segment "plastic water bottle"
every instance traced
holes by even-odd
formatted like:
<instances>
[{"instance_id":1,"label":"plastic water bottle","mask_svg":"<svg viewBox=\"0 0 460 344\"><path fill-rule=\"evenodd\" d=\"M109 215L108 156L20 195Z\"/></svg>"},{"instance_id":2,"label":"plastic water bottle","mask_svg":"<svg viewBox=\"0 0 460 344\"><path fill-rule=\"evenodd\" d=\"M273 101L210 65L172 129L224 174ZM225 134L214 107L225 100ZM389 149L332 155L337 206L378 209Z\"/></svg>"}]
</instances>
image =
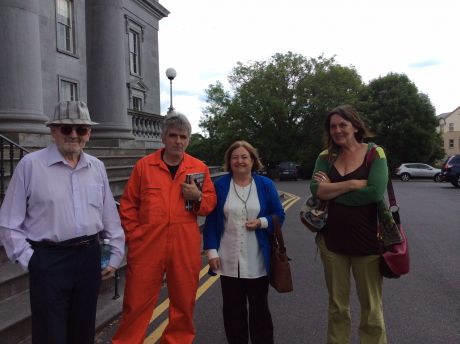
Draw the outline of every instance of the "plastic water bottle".
<instances>
[{"instance_id":1,"label":"plastic water bottle","mask_svg":"<svg viewBox=\"0 0 460 344\"><path fill-rule=\"evenodd\" d=\"M104 239L103 242L101 249L101 269L105 269L108 265L110 260L111 252L111 246L109 245L110 241L109 239Z\"/></svg>"}]
</instances>

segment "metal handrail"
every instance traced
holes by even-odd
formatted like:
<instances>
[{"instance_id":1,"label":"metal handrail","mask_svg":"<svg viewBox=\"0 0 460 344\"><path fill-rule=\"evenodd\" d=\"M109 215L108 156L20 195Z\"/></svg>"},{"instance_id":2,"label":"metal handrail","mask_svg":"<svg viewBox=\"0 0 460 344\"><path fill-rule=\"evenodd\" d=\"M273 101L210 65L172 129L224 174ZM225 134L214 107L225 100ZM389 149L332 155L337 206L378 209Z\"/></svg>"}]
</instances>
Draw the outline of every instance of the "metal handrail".
<instances>
[{"instance_id":1,"label":"metal handrail","mask_svg":"<svg viewBox=\"0 0 460 344\"><path fill-rule=\"evenodd\" d=\"M120 278L118 269L116 269L114 279L114 296L111 298L114 300L120 298L119 289L119 285L118 285ZM119 210L120 203L117 201L115 201L117 208L118 212Z\"/></svg>"},{"instance_id":2,"label":"metal handrail","mask_svg":"<svg viewBox=\"0 0 460 344\"><path fill-rule=\"evenodd\" d=\"M16 143L4 136L0 134L0 205L2 204L5 194L5 161L7 161L4 156L5 146L9 146L8 154L10 178L13 174L14 169L14 165L13 163L15 158L14 154L15 150L19 150L19 155L18 160L21 160L25 154L29 153L29 151L20 145Z\"/></svg>"}]
</instances>

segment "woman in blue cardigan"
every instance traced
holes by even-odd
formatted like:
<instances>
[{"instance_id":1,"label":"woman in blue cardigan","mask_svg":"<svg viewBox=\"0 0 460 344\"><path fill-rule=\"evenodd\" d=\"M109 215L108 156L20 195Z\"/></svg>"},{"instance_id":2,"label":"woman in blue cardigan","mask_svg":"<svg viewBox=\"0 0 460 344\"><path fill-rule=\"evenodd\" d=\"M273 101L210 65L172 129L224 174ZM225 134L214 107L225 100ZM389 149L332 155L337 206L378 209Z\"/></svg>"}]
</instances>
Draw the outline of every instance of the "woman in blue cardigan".
<instances>
[{"instance_id":1,"label":"woman in blue cardigan","mask_svg":"<svg viewBox=\"0 0 460 344\"><path fill-rule=\"evenodd\" d=\"M245 141L237 141L230 146L225 154L224 169L230 173L216 180L217 206L206 219L203 235L204 244L211 272L221 275L221 285L223 300L223 312L225 332L229 344L247 344L250 336L252 344L273 344L273 326L267 298L269 285L270 261L270 237L273 231L273 216L277 216L281 224L284 220L285 214L279 199L278 193L273 182L269 179L254 172L262 167L256 148Z\"/></svg>"}]
</instances>

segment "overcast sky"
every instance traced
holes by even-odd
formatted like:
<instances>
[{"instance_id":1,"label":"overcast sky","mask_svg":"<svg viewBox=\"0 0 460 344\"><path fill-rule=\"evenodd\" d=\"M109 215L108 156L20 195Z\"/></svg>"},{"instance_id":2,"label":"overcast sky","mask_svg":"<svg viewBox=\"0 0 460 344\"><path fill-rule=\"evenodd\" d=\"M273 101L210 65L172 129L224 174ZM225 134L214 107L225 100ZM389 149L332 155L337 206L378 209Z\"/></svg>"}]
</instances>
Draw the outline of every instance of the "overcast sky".
<instances>
[{"instance_id":1,"label":"overcast sky","mask_svg":"<svg viewBox=\"0 0 460 344\"><path fill-rule=\"evenodd\" d=\"M301 0L159 0L172 13L160 21L159 32L160 85L161 89L161 114L165 114L169 106L169 82L164 73L169 66L177 70L177 76L173 83L173 107L189 116L194 132L201 132L198 124L206 103L204 89L218 80L227 85L227 77L237 62L264 61L276 53L295 52L310 58L323 54L327 58L335 56L338 63L347 66L354 66L365 82L391 72L405 73L420 91L428 95L438 114L452 111L460 105L460 59L459 55L460 9L459 0L324 0L319 1Z\"/></svg>"}]
</instances>

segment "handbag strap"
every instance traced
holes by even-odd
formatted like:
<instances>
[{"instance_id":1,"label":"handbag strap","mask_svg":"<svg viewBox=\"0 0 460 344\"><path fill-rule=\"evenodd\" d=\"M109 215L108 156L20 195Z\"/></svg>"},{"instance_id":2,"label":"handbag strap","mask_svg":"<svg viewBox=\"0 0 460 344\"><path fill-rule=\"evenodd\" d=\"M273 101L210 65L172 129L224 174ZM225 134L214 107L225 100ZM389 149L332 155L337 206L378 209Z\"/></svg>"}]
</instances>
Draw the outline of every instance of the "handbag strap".
<instances>
[{"instance_id":1,"label":"handbag strap","mask_svg":"<svg viewBox=\"0 0 460 344\"><path fill-rule=\"evenodd\" d=\"M390 211L393 217L393 218L398 225L401 223L399 212L399 207L397 203L392 182L390 174L389 174L388 178L387 189L388 197L390 205Z\"/></svg>"},{"instance_id":2,"label":"handbag strap","mask_svg":"<svg viewBox=\"0 0 460 344\"><path fill-rule=\"evenodd\" d=\"M396 199L392 182L390 175L389 175L388 179L387 188L388 195L390 206L391 207L395 207L399 208L397 204L397 203Z\"/></svg>"},{"instance_id":3,"label":"handbag strap","mask_svg":"<svg viewBox=\"0 0 460 344\"><path fill-rule=\"evenodd\" d=\"M400 222L399 211L399 207L397 204L391 177L391 175L389 172L388 177L387 188L388 198L390 206L390 210L393 216L393 217L398 225ZM369 169L370 168L373 160L374 154L377 148L377 145L373 144L367 154L366 161L366 165Z\"/></svg>"},{"instance_id":4,"label":"handbag strap","mask_svg":"<svg viewBox=\"0 0 460 344\"><path fill-rule=\"evenodd\" d=\"M276 240L276 244L278 245L280 252L285 252L286 250L284 243L283 234L282 236L281 226L278 217L275 215L270 216L272 217L274 227L273 234L273 240Z\"/></svg>"}]
</instances>

